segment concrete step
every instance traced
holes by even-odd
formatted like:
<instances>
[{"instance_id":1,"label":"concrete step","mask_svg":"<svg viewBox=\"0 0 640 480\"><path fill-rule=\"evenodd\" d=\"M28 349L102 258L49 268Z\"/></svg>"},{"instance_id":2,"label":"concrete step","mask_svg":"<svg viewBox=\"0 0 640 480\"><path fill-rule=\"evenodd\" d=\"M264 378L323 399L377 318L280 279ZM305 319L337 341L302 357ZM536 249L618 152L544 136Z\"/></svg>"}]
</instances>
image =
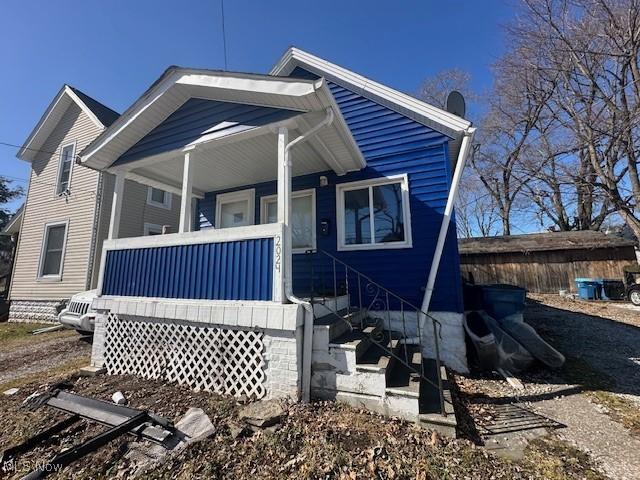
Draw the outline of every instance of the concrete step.
<instances>
[{"instance_id":1,"label":"concrete step","mask_svg":"<svg viewBox=\"0 0 640 480\"><path fill-rule=\"evenodd\" d=\"M335 312L347 309L349 305L349 297L346 295L342 295L337 297L316 297L312 298L308 297L303 299L312 303L315 318L321 318Z\"/></svg>"},{"instance_id":2,"label":"concrete step","mask_svg":"<svg viewBox=\"0 0 640 480\"><path fill-rule=\"evenodd\" d=\"M451 392L447 376L446 368L442 365L440 369L442 379L444 402L444 415L442 414L439 395L437 386L437 365L435 360L424 359L425 375L431 382L428 382L423 379L421 384L420 407L419 424L427 428L439 431L443 435L455 438L456 434L457 421L452 401Z\"/></svg>"},{"instance_id":3,"label":"concrete step","mask_svg":"<svg viewBox=\"0 0 640 480\"><path fill-rule=\"evenodd\" d=\"M350 331L352 327L348 321L341 317L331 314L319 319L316 319L314 323L313 346L313 350L328 350L328 346L331 341Z\"/></svg>"},{"instance_id":4,"label":"concrete step","mask_svg":"<svg viewBox=\"0 0 640 480\"><path fill-rule=\"evenodd\" d=\"M368 326L361 330L359 329L354 329L343 334L329 342L329 350L333 349L342 350L346 352L353 352L355 356L353 360L356 360L364 354L371 344L371 336L380 332L380 328L377 326Z\"/></svg>"},{"instance_id":5,"label":"concrete step","mask_svg":"<svg viewBox=\"0 0 640 480\"><path fill-rule=\"evenodd\" d=\"M421 354L416 351L416 347L409 345L402 345L398 352L398 356L406 361L395 360L392 367L388 371L386 377L386 388L385 392L388 400L388 408L395 415L417 422L420 411L420 376L414 372L420 370ZM407 359L411 368L405 364Z\"/></svg>"},{"instance_id":6,"label":"concrete step","mask_svg":"<svg viewBox=\"0 0 640 480\"><path fill-rule=\"evenodd\" d=\"M314 326L313 349L318 350L328 349L328 343L336 339L354 329L362 326L366 313L362 310L352 310L345 308L338 311L332 311L326 310L326 314L320 317L316 317L314 321Z\"/></svg>"},{"instance_id":7,"label":"concrete step","mask_svg":"<svg viewBox=\"0 0 640 480\"><path fill-rule=\"evenodd\" d=\"M378 326L371 326L363 329L356 329L346 332L328 344L328 354L324 354L321 350L314 351L313 357L312 388L333 391L339 391L383 397L386 386L385 370L388 359L385 355L384 349L371 342L371 336L380 334Z\"/></svg>"},{"instance_id":8,"label":"concrete step","mask_svg":"<svg viewBox=\"0 0 640 480\"><path fill-rule=\"evenodd\" d=\"M356 368L359 371L374 371L386 375L387 370L390 366L394 356L390 352L397 353L399 346L399 340L395 339L388 339L384 345L382 346L372 342L368 349L363 353L361 357L357 359Z\"/></svg>"}]
</instances>

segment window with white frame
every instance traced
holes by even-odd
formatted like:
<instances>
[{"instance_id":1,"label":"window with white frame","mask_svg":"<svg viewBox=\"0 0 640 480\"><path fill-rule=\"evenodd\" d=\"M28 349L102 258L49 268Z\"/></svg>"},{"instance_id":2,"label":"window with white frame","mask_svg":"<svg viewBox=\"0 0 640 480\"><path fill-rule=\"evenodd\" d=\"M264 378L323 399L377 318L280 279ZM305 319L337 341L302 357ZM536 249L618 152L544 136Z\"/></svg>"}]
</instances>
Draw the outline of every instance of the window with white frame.
<instances>
[{"instance_id":1,"label":"window with white frame","mask_svg":"<svg viewBox=\"0 0 640 480\"><path fill-rule=\"evenodd\" d=\"M244 190L216 195L216 205L215 228L225 228L245 226L254 224L255 212L255 189Z\"/></svg>"},{"instance_id":2,"label":"window with white frame","mask_svg":"<svg viewBox=\"0 0 640 480\"><path fill-rule=\"evenodd\" d=\"M162 233L162 225L154 224L145 222L144 225L144 235L147 236L161 235Z\"/></svg>"},{"instance_id":3,"label":"window with white frame","mask_svg":"<svg viewBox=\"0 0 640 480\"><path fill-rule=\"evenodd\" d=\"M336 186L337 196L337 218L338 250L376 249L383 248L402 248L411 247L412 243L410 221L408 181L406 175L342 184Z\"/></svg>"},{"instance_id":4,"label":"window with white frame","mask_svg":"<svg viewBox=\"0 0 640 480\"><path fill-rule=\"evenodd\" d=\"M39 278L57 278L61 277L66 243L66 237L68 222L61 222L46 224L45 227L40 261L39 274Z\"/></svg>"},{"instance_id":5,"label":"window with white frame","mask_svg":"<svg viewBox=\"0 0 640 480\"><path fill-rule=\"evenodd\" d=\"M147 204L153 206L166 209L171 209L171 205L172 197L171 193L154 187L148 187L147 194Z\"/></svg>"},{"instance_id":6,"label":"window with white frame","mask_svg":"<svg viewBox=\"0 0 640 480\"><path fill-rule=\"evenodd\" d=\"M292 193L292 216L291 220L292 246L293 253L303 253L308 250L312 250L316 249L316 208L315 189L297 191ZM261 223L273 223L277 222L277 195L261 197Z\"/></svg>"},{"instance_id":7,"label":"window with white frame","mask_svg":"<svg viewBox=\"0 0 640 480\"><path fill-rule=\"evenodd\" d=\"M59 155L58 181L56 187L56 194L60 195L64 193L69 189L73 164L75 146L75 142L61 147Z\"/></svg>"}]
</instances>

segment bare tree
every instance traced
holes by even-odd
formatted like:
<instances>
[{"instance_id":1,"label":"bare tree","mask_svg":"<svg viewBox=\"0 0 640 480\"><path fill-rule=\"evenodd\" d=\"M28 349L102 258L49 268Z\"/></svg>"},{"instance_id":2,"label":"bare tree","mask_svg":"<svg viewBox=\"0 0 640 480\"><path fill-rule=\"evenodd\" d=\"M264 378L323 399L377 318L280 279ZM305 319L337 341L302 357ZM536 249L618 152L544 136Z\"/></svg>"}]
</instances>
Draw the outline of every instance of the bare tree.
<instances>
[{"instance_id":1,"label":"bare tree","mask_svg":"<svg viewBox=\"0 0 640 480\"><path fill-rule=\"evenodd\" d=\"M479 104L481 100L481 96L471 88L471 77L469 73L460 69L454 68L439 72L433 76L424 80L419 90L418 95L423 100L432 105L442 109L446 109L446 101L449 94L453 91L458 91L464 96L467 103L475 104Z\"/></svg>"},{"instance_id":2,"label":"bare tree","mask_svg":"<svg viewBox=\"0 0 640 480\"><path fill-rule=\"evenodd\" d=\"M521 62L521 52L516 49L506 54L494 67L495 78L492 92L489 98L489 111L481 122L479 137L481 145L478 154L472 157L471 165L481 181L496 203L502 223L502 234L511 235L511 214L529 180L528 176L518 176L519 166L523 159L531 155L530 143L535 139L538 124L544 111L551 92L543 88L538 88L539 79L530 65Z\"/></svg>"},{"instance_id":3,"label":"bare tree","mask_svg":"<svg viewBox=\"0 0 640 480\"><path fill-rule=\"evenodd\" d=\"M464 176L460 185L456 208L456 223L459 236L466 238L482 236L483 237L493 236L498 234L500 229L500 217L498 213L496 205L493 199L485 189L475 174L469 170Z\"/></svg>"},{"instance_id":4,"label":"bare tree","mask_svg":"<svg viewBox=\"0 0 640 480\"><path fill-rule=\"evenodd\" d=\"M555 124L570 131L574 140L581 178L579 183L577 205L582 221L590 217L594 221L592 228L601 225L602 216L613 210L624 220L636 236L640 239L640 214L637 209L640 199L640 179L638 170L640 105L640 5L638 0L525 0L522 14L509 30L509 43L514 50L520 51L545 91L553 93L546 103L545 114L552 116ZM606 197L595 212L589 198Z\"/></svg>"},{"instance_id":5,"label":"bare tree","mask_svg":"<svg viewBox=\"0 0 640 480\"><path fill-rule=\"evenodd\" d=\"M477 173L472 169L468 169L462 178L456 206L456 223L459 236L466 237L497 235L500 219L494 198L479 179ZM419 97L431 104L445 110L448 94L455 90L463 94L468 105L472 107L471 110L482 110L484 104L483 97L471 88L471 76L465 71L458 69L448 69L440 72L424 81L419 90Z\"/></svg>"}]
</instances>

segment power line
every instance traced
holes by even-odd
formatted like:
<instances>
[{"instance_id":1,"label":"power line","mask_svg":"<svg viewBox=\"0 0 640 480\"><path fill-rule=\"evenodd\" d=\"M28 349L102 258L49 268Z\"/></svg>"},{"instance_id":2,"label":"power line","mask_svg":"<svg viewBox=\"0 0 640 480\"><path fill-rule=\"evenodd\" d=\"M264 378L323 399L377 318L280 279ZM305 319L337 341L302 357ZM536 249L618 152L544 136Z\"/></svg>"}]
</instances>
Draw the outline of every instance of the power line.
<instances>
[{"instance_id":1,"label":"power line","mask_svg":"<svg viewBox=\"0 0 640 480\"><path fill-rule=\"evenodd\" d=\"M13 180L20 182L36 184L57 187L57 184L37 179L33 180L30 180L26 178L18 177L13 176L4 174L0 174L0 178L1 177ZM59 156L59 153L55 152L27 147L21 145L15 144L8 142L4 142L0 141L0 145L8 147L28 150L40 153L43 153L51 155L54 157ZM96 196L96 192L92 190L79 188L74 188L73 191L85 194L92 196ZM80 159L79 155L75 155L76 159Z\"/></svg>"},{"instance_id":2,"label":"power line","mask_svg":"<svg viewBox=\"0 0 640 480\"><path fill-rule=\"evenodd\" d=\"M221 11L222 33L223 46L224 58L224 69L228 71L227 50L226 38L225 23L224 0L221 0Z\"/></svg>"}]
</instances>

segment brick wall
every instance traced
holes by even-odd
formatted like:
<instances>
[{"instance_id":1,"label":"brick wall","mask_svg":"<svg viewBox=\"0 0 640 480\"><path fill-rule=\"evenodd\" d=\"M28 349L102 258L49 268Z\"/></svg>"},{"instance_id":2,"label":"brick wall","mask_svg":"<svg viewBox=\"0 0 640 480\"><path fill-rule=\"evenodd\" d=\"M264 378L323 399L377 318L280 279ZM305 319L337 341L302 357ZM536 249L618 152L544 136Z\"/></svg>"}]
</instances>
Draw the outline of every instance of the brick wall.
<instances>
[{"instance_id":1,"label":"brick wall","mask_svg":"<svg viewBox=\"0 0 640 480\"><path fill-rule=\"evenodd\" d=\"M268 398L288 397L297 399L301 377L301 369L298 363L298 358L302 358L301 345L297 341L294 332L271 330L266 330L264 338L266 368L266 385Z\"/></svg>"}]
</instances>

